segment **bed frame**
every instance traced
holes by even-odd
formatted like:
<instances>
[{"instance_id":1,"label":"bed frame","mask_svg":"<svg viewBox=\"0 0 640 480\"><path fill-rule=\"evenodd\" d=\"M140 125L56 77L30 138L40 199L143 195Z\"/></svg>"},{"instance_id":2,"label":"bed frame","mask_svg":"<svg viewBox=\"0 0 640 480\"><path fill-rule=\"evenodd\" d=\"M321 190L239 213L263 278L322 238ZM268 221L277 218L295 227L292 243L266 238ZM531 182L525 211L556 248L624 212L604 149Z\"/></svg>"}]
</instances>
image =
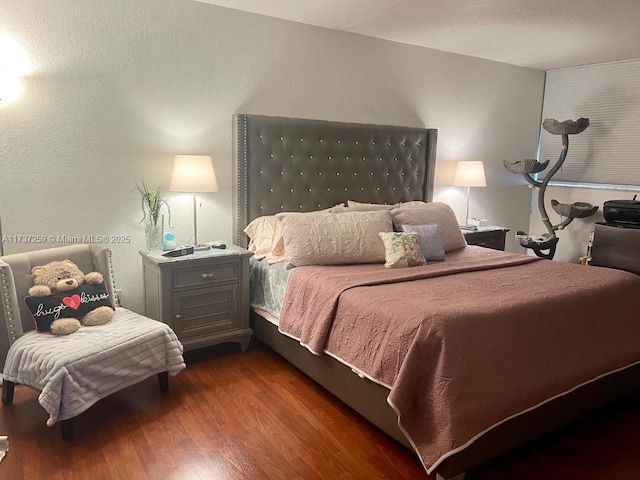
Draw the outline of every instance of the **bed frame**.
<instances>
[{"instance_id":1,"label":"bed frame","mask_svg":"<svg viewBox=\"0 0 640 480\"><path fill-rule=\"evenodd\" d=\"M403 201L432 200L437 138L437 130L392 126L370 125L239 114L234 116L236 169L237 173L235 199L235 242L246 247L245 226L256 217L286 211L312 211L330 207L348 200L391 204ZM483 435L465 449L447 458L436 468L439 478L461 478L466 471L588 414L640 389L640 365L607 376L499 425ZM410 444L398 426L396 414L387 403L388 389L355 375L350 368L327 355L314 356L296 341L279 333L276 326L253 311L251 321L256 337L385 432L409 448Z\"/></svg>"}]
</instances>

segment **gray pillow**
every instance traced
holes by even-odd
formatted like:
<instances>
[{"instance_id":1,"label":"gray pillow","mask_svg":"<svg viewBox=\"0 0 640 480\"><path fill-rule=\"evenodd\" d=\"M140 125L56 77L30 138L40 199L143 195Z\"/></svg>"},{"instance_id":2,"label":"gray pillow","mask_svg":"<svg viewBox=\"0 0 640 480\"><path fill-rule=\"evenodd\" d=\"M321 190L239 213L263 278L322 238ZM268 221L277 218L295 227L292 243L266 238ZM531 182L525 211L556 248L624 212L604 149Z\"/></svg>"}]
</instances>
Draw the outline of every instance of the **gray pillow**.
<instances>
[{"instance_id":1,"label":"gray pillow","mask_svg":"<svg viewBox=\"0 0 640 480\"><path fill-rule=\"evenodd\" d=\"M417 233L419 242L423 255L427 261L440 260L445 260L445 252L443 240L440 227L439 225L434 224L432 225L402 225L401 228L403 232L412 233Z\"/></svg>"}]
</instances>

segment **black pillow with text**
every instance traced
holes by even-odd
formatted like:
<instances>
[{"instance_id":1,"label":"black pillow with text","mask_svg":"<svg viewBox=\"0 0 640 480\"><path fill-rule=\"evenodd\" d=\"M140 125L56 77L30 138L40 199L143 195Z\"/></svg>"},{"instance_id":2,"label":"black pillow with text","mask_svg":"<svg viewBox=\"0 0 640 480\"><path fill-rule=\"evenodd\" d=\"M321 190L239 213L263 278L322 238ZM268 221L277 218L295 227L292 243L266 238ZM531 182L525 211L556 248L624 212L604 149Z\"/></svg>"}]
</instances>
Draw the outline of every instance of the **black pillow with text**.
<instances>
[{"instance_id":1,"label":"black pillow with text","mask_svg":"<svg viewBox=\"0 0 640 480\"><path fill-rule=\"evenodd\" d=\"M88 284L67 292L58 293L42 297L32 296L25 297L25 304L29 310L37 330L42 332L46 332L50 330L50 325L56 320L60 318L75 318L80 319L89 312L101 306L106 306L114 308L104 283L100 284Z\"/></svg>"}]
</instances>

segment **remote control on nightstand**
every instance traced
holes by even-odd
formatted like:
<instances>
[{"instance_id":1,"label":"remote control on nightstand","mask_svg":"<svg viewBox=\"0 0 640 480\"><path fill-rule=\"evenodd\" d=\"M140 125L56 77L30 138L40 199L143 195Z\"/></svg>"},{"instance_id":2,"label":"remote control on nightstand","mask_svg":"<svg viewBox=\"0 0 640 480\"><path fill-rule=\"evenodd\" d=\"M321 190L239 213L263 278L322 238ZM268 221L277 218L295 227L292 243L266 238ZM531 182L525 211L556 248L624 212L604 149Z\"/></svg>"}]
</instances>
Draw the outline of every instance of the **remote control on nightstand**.
<instances>
[{"instance_id":1,"label":"remote control on nightstand","mask_svg":"<svg viewBox=\"0 0 640 480\"><path fill-rule=\"evenodd\" d=\"M168 251L163 253L162 256L167 257L176 257L188 255L194 253L194 248L191 246L187 246Z\"/></svg>"}]
</instances>

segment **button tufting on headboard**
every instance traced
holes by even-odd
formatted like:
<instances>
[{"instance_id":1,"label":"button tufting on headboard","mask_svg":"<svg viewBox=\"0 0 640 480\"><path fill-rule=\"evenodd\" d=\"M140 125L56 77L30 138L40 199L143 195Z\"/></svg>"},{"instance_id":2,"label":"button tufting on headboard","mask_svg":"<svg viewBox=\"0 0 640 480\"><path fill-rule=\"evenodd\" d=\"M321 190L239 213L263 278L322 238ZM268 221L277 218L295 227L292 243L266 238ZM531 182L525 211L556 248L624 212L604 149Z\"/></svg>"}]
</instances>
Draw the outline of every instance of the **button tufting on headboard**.
<instances>
[{"instance_id":1,"label":"button tufting on headboard","mask_svg":"<svg viewBox=\"0 0 640 480\"><path fill-rule=\"evenodd\" d=\"M247 223L259 216L273 214L283 211L309 211L328 208L348 200L391 204L413 200L432 200L437 130L406 127L358 124L238 114L235 118L237 164L235 233L238 244L246 245L246 236L241 232ZM307 192L301 199L299 192ZM407 170L414 175L404 175Z\"/></svg>"}]
</instances>

